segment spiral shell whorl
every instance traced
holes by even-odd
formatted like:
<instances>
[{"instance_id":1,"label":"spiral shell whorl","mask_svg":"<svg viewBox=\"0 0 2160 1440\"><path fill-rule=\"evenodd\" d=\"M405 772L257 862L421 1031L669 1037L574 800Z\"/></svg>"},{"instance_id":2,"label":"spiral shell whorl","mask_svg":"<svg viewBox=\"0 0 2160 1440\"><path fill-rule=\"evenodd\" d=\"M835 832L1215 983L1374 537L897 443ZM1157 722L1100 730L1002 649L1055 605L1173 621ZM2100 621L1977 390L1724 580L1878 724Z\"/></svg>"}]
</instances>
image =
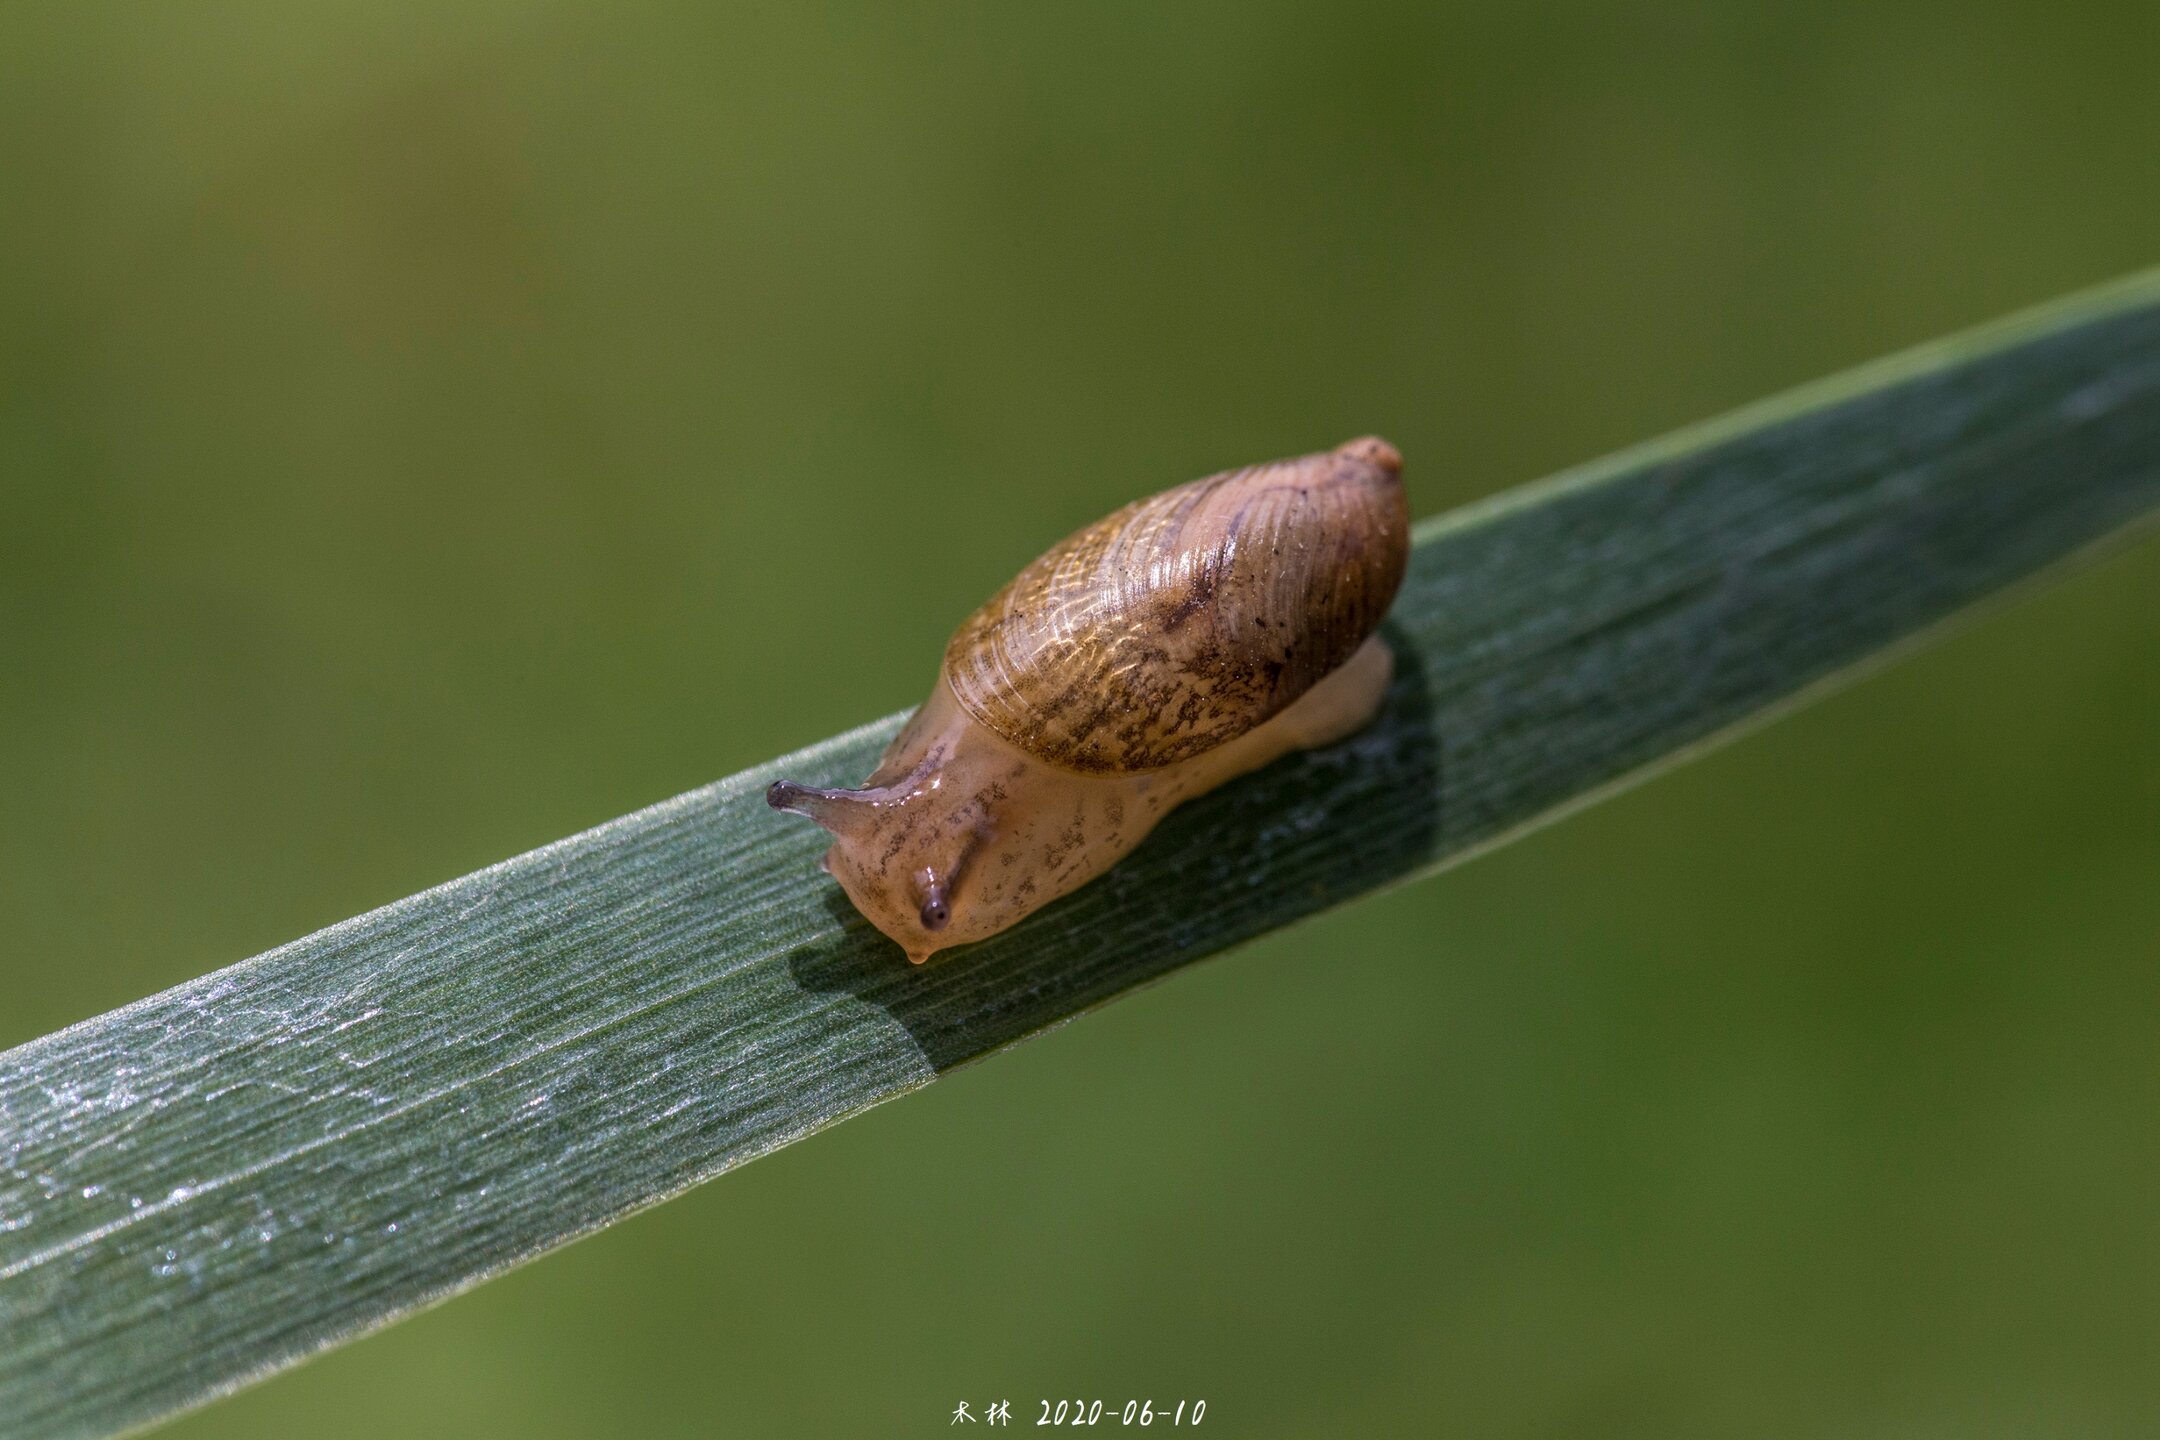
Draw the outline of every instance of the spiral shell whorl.
<instances>
[{"instance_id":1,"label":"spiral shell whorl","mask_svg":"<svg viewBox=\"0 0 2160 1440\"><path fill-rule=\"evenodd\" d=\"M1126 774L1159 768L1210 750L1267 721L1351 655L1378 624L1395 595L1407 563L1409 526L1397 452L1384 441L1367 437L1326 452L1206 477L1134 503L1064 540L1040 557L958 628L945 650L945 675L957 700L978 720L1021 750L1082 774Z\"/></svg>"}]
</instances>

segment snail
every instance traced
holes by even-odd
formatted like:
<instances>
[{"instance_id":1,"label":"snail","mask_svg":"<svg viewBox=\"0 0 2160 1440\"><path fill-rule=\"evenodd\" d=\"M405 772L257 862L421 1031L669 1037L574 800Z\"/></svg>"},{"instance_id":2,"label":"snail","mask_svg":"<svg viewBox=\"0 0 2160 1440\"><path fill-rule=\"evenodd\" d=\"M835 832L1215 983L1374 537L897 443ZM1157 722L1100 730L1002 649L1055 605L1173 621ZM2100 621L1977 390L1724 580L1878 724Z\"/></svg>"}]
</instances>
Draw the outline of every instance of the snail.
<instances>
[{"instance_id":1,"label":"snail","mask_svg":"<svg viewBox=\"0 0 2160 1440\"><path fill-rule=\"evenodd\" d=\"M1109 869L1174 806L1290 752L1341 740L1373 719L1392 675L1393 657L1375 632L1407 568L1409 522L1396 449L1369 436L1323 452L1205 477L1133 503L1069 537L1035 560L951 635L935 686L859 790L774 782L766 796L772 807L809 817L836 837L821 862L861 913L919 964L940 949L990 936Z\"/></svg>"}]
</instances>

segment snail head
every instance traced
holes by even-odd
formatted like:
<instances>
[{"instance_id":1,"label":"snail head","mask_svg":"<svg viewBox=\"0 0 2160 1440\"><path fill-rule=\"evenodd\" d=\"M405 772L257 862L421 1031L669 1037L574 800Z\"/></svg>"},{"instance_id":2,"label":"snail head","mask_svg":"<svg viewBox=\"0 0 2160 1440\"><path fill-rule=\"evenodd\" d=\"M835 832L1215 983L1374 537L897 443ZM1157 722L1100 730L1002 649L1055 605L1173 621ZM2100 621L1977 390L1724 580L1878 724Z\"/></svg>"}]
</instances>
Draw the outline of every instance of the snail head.
<instances>
[{"instance_id":1,"label":"snail head","mask_svg":"<svg viewBox=\"0 0 2160 1440\"><path fill-rule=\"evenodd\" d=\"M980 808L955 796L926 765L891 785L852 789L815 787L782 780L768 787L767 800L776 809L807 816L836 837L823 862L861 912L919 962L938 949L971 937L962 882L983 835Z\"/></svg>"}]
</instances>

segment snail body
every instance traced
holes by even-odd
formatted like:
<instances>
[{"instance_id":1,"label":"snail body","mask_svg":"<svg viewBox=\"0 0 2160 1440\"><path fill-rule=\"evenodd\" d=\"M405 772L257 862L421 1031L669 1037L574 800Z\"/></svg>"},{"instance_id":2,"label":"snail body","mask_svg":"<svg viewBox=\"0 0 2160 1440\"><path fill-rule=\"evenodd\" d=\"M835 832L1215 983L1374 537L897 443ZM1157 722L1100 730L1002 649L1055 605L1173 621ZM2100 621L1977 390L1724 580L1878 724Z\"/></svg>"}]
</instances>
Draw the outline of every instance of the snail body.
<instances>
[{"instance_id":1,"label":"snail body","mask_svg":"<svg viewBox=\"0 0 2160 1440\"><path fill-rule=\"evenodd\" d=\"M1392 657L1375 632L1407 568L1409 525L1396 450L1369 437L1324 452L1207 477L1134 503L1069 537L1032 563L953 633L933 689L859 790L774 783L768 802L817 821L836 837L823 862L861 913L920 963L937 950L990 936L1111 867L1174 806L1294 750L1330 743L1364 727L1377 711L1392 672Z\"/></svg>"}]
</instances>

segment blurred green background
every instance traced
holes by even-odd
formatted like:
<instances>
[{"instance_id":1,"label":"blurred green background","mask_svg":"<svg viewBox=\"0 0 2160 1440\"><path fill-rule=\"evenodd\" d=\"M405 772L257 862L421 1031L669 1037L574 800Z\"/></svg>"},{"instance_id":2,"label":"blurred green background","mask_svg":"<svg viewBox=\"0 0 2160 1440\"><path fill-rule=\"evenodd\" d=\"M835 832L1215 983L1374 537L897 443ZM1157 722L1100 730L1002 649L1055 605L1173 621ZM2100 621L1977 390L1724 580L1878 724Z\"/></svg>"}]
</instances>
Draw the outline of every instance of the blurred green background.
<instances>
[{"instance_id":1,"label":"blurred green background","mask_svg":"<svg viewBox=\"0 0 2160 1440\"><path fill-rule=\"evenodd\" d=\"M736 5L492 0L80 5L27 0L0 45L0 1044L11 1044L920 699L949 627L1047 542L1143 490L1377 430L1405 449L1416 512L1437 511L1820 374L2160 259L2160 21L2146 4ZM2160 548L2148 542L1736 747L1460 870L1309 923L860 1119L182 1423L173 1436L906 1435L1003 1396L1029 1425L1043 1396L1206 1398L1209 1429L1238 1435L1757 1436L2137 1435L2160 1430Z\"/></svg>"}]
</instances>

